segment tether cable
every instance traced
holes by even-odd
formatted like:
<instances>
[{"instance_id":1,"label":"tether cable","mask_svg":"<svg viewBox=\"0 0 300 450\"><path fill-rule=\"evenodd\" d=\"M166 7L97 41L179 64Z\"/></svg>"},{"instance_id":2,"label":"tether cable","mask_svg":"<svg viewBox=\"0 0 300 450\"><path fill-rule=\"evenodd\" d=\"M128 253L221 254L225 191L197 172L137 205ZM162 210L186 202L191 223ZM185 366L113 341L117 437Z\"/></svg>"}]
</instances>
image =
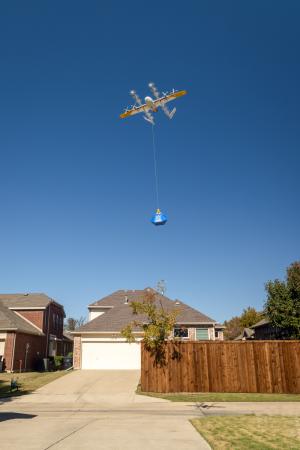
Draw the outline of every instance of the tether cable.
<instances>
[{"instance_id":1,"label":"tether cable","mask_svg":"<svg viewBox=\"0 0 300 450\"><path fill-rule=\"evenodd\" d=\"M154 169L155 187L156 195L157 209L159 209L159 202L158 183L158 177L157 158L157 153L155 139L154 129L154 125L152 123L152 141L153 151Z\"/></svg>"}]
</instances>

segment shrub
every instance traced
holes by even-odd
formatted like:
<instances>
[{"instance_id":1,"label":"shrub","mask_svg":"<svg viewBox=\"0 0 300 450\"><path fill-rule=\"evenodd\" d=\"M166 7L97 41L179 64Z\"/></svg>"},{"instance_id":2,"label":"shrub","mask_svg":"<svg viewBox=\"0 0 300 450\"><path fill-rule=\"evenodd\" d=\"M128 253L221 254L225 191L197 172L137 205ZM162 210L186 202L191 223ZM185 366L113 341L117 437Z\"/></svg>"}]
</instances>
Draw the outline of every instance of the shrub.
<instances>
[{"instance_id":1,"label":"shrub","mask_svg":"<svg viewBox=\"0 0 300 450\"><path fill-rule=\"evenodd\" d=\"M55 368L57 369L61 368L61 367L63 363L63 356L54 356L54 360Z\"/></svg>"}]
</instances>

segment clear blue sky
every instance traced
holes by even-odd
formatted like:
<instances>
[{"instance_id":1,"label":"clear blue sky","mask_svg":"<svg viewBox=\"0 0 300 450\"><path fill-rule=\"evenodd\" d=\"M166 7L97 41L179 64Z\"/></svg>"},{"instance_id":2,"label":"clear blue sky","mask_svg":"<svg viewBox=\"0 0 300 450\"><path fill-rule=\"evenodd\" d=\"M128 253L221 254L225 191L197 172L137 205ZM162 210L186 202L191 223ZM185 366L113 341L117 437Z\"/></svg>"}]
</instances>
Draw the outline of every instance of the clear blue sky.
<instances>
[{"instance_id":1,"label":"clear blue sky","mask_svg":"<svg viewBox=\"0 0 300 450\"><path fill-rule=\"evenodd\" d=\"M239 313L250 304L261 309L265 297L264 284L268 279L283 277L286 265L299 258L300 230L299 183L300 27L300 1L152 1L100 2L96 1L11 1L0 4L0 82L1 216L0 255L1 292L45 292L64 304L67 314L77 317L86 314L86 304L118 289L136 289L155 285L159 279L166 279L168 296L181 299L220 321ZM162 210L170 216L167 226L157 228L148 222L155 209L151 128L139 115L122 121L117 117L132 101L128 93L134 87L142 97L148 94L147 83L154 80L161 90L186 89L189 94L176 102L177 113L171 122L160 111L156 116L156 129L159 158L159 185Z\"/></svg>"}]
</instances>

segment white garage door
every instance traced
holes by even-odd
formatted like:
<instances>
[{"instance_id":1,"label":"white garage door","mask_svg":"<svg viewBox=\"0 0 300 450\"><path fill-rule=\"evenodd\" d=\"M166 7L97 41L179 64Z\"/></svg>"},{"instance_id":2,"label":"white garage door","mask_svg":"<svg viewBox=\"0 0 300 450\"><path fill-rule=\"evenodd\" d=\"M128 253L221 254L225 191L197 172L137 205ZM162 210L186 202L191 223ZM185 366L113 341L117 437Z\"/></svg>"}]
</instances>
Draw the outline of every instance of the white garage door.
<instances>
[{"instance_id":1,"label":"white garage door","mask_svg":"<svg viewBox=\"0 0 300 450\"><path fill-rule=\"evenodd\" d=\"M136 370L141 369L141 347L139 343L115 342L99 342L82 342L82 369L107 369L129 370L129 369Z\"/></svg>"}]
</instances>

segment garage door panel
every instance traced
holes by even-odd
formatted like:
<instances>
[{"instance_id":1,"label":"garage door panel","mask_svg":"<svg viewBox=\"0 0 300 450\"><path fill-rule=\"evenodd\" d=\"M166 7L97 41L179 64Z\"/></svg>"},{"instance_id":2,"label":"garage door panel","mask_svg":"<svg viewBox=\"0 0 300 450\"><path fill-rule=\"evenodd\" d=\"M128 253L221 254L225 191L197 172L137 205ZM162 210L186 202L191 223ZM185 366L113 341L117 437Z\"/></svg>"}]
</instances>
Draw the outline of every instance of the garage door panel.
<instances>
[{"instance_id":1,"label":"garage door panel","mask_svg":"<svg viewBox=\"0 0 300 450\"><path fill-rule=\"evenodd\" d=\"M99 342L82 342L82 369L96 369L103 370L105 369L110 370L114 369L119 370L136 370L141 368L141 347L139 343L115 342Z\"/></svg>"}]
</instances>

